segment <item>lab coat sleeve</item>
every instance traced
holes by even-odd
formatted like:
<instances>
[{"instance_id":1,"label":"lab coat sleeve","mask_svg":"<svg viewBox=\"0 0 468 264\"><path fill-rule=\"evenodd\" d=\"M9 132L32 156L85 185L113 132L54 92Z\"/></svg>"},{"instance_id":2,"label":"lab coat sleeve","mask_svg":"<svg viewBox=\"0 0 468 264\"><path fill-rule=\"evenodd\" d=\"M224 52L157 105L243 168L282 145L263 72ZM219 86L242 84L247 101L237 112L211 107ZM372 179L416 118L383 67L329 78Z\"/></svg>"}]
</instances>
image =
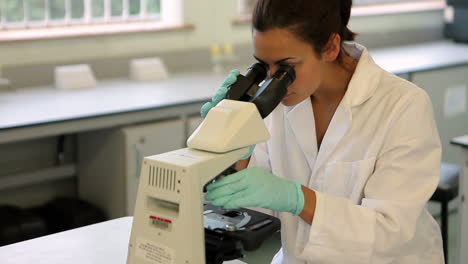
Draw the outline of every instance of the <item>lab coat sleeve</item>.
<instances>
[{"instance_id":1,"label":"lab coat sleeve","mask_svg":"<svg viewBox=\"0 0 468 264\"><path fill-rule=\"evenodd\" d=\"M271 172L271 167L268 153L267 144L268 143L264 142L256 145L253 152L249 162L248 167L257 167L262 168Z\"/></svg>"},{"instance_id":2,"label":"lab coat sleeve","mask_svg":"<svg viewBox=\"0 0 468 264\"><path fill-rule=\"evenodd\" d=\"M357 205L346 199L318 192L314 219L308 230L309 234L303 245L296 247L298 256L310 263L395 263L391 260L397 257L424 254L424 246L427 241L419 241L415 231L426 223L425 207L428 200L434 191L438 183L440 170L441 148L429 98L424 92L418 89L417 92L406 98L406 102L393 114L394 118L389 122L381 150L376 159L375 167L364 188L363 198L361 204ZM308 224L301 220L301 225Z\"/></svg>"}]
</instances>

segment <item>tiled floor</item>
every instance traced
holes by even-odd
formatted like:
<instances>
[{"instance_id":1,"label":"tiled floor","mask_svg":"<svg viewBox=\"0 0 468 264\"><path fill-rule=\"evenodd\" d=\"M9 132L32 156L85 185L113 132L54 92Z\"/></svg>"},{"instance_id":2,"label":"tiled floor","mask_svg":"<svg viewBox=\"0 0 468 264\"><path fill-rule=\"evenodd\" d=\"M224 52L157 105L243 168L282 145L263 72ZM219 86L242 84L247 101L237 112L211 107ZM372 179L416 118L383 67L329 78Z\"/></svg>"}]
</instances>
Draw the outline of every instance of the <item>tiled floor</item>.
<instances>
[{"instance_id":1,"label":"tiled floor","mask_svg":"<svg viewBox=\"0 0 468 264\"><path fill-rule=\"evenodd\" d=\"M281 246L281 240L280 235L279 232L266 241L265 241L261 248L255 251L251 252L245 252L245 258L241 261L245 261L249 264L259 264L270 263L271 259ZM458 214L456 210L451 210L449 217L449 242L448 247L449 254L448 264L458 264L458 256L459 248L458 250L459 221ZM435 216L436 220L439 221L439 217Z\"/></svg>"}]
</instances>

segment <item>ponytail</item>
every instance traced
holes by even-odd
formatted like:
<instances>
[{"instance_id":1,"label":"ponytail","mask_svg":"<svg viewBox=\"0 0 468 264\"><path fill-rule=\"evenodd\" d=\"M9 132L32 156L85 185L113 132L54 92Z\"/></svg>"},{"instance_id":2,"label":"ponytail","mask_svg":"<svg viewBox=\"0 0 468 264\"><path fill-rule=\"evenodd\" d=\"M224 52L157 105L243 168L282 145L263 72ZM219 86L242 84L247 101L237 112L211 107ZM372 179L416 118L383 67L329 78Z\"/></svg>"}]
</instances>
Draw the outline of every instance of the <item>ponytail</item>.
<instances>
[{"instance_id":1,"label":"ponytail","mask_svg":"<svg viewBox=\"0 0 468 264\"><path fill-rule=\"evenodd\" d=\"M341 37L343 41L352 41L355 39L356 33L352 32L348 27L349 19L350 21L351 12L352 0L337 0L340 4L340 12L342 23Z\"/></svg>"},{"instance_id":2,"label":"ponytail","mask_svg":"<svg viewBox=\"0 0 468 264\"><path fill-rule=\"evenodd\" d=\"M341 36L343 42L344 41L354 41L355 38L357 34L353 32L346 26L343 29Z\"/></svg>"}]
</instances>

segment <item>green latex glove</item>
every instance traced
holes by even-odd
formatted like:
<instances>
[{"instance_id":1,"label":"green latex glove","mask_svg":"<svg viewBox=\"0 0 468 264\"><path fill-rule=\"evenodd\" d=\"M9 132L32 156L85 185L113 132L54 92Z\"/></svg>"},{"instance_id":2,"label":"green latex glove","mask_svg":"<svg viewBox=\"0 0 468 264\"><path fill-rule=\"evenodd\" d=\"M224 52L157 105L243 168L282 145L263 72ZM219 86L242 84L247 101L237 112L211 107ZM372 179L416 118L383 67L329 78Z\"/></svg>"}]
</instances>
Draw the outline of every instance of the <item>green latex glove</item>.
<instances>
[{"instance_id":1,"label":"green latex glove","mask_svg":"<svg viewBox=\"0 0 468 264\"><path fill-rule=\"evenodd\" d=\"M210 110L226 97L226 95L231 85L235 83L240 72L240 71L236 69L231 71L225 79L223 83L212 98L211 102L208 102L203 105L200 111L202 118L205 118ZM251 145L250 147L249 145L249 152L244 156L240 159L243 160L247 159L252 155L255 145Z\"/></svg>"},{"instance_id":2,"label":"green latex glove","mask_svg":"<svg viewBox=\"0 0 468 264\"><path fill-rule=\"evenodd\" d=\"M270 209L276 211L290 212L294 215L298 215L302 212L304 205L304 195L302 191L301 184L297 181L281 178L261 168L248 168L227 176L207 186L207 191L205 199L212 201L212 205L221 206L227 209L236 209L242 207L260 207Z\"/></svg>"},{"instance_id":3,"label":"green latex glove","mask_svg":"<svg viewBox=\"0 0 468 264\"><path fill-rule=\"evenodd\" d=\"M239 70L232 70L225 79L222 85L221 86L213 96L211 102L208 102L203 105L200 111L202 118L206 117L210 109L217 105L221 100L225 99L225 98L230 86L235 83L240 72Z\"/></svg>"}]
</instances>

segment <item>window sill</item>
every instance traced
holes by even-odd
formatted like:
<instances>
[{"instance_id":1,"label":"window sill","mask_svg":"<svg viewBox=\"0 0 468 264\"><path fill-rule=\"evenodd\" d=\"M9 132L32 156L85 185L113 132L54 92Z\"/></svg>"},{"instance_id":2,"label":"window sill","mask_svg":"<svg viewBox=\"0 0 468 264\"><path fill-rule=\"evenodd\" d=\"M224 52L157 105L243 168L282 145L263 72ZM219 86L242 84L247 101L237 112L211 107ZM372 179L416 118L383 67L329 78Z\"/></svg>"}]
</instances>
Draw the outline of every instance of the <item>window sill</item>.
<instances>
[{"instance_id":1,"label":"window sill","mask_svg":"<svg viewBox=\"0 0 468 264\"><path fill-rule=\"evenodd\" d=\"M188 31L192 30L195 28L193 24L170 25L166 25L159 22L130 22L125 23L94 25L76 26L58 27L35 29L26 29L2 30L0 36L0 43L47 40L64 39L113 35L134 33L157 32L165 32Z\"/></svg>"},{"instance_id":2,"label":"window sill","mask_svg":"<svg viewBox=\"0 0 468 264\"><path fill-rule=\"evenodd\" d=\"M429 0L427 1L403 3L383 4L375 5L357 6L352 8L351 15L358 17L371 16L391 14L408 13L421 12L437 10L442 10L446 7L445 0ZM251 15L240 15L232 21L232 25L251 25Z\"/></svg>"}]
</instances>

